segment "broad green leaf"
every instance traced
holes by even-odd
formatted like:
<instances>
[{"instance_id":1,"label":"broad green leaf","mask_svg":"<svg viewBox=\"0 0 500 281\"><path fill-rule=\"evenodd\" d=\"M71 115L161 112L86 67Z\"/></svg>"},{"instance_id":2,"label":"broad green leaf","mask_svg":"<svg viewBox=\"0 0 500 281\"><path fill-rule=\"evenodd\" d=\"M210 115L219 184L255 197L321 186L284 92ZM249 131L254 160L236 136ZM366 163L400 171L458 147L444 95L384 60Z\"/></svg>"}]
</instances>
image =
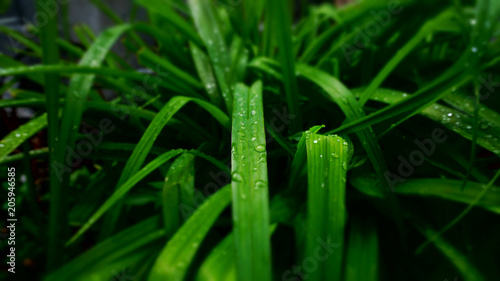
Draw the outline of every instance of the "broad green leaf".
<instances>
[{"instance_id":1,"label":"broad green leaf","mask_svg":"<svg viewBox=\"0 0 500 281\"><path fill-rule=\"evenodd\" d=\"M148 281L166 280L177 281L183 280L188 268L201 243L208 232L219 215L231 201L231 187L228 185L218 191L200 206L195 212L183 225L168 242L158 257L149 275Z\"/></svg>"},{"instance_id":2,"label":"broad green leaf","mask_svg":"<svg viewBox=\"0 0 500 281\"><path fill-rule=\"evenodd\" d=\"M346 217L345 201L348 148L348 143L338 136L326 136L311 134L306 137L308 184L307 207L307 233L304 257L322 258L317 262L318 268L309 274L309 280L341 280L342 268L344 241L344 232ZM318 248L322 249L321 257L317 254Z\"/></svg>"},{"instance_id":3,"label":"broad green leaf","mask_svg":"<svg viewBox=\"0 0 500 281\"><path fill-rule=\"evenodd\" d=\"M231 158L233 201L232 200L235 244L237 259L237 270L238 280L271 280L271 261L269 227L270 220L269 215L267 159L262 98L262 84L260 81L255 83L249 88L242 84L238 84L235 91L232 133Z\"/></svg>"}]
</instances>

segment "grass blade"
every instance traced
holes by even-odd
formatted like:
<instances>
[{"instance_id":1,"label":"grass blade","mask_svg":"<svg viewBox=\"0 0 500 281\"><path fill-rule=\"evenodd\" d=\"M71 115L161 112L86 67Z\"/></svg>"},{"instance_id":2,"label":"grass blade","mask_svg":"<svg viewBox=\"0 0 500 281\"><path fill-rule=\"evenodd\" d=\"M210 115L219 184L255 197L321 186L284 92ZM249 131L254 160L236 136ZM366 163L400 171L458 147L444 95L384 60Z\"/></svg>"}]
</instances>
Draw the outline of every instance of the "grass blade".
<instances>
[{"instance_id":1,"label":"grass blade","mask_svg":"<svg viewBox=\"0 0 500 281\"><path fill-rule=\"evenodd\" d=\"M260 81L253 84L251 88L238 84L235 91L235 99L233 116L231 161L232 167L233 215L236 253L238 257L237 275L239 280L271 280L271 255L270 251L268 185L267 172L267 161L263 111L262 96L262 84Z\"/></svg>"},{"instance_id":2,"label":"grass blade","mask_svg":"<svg viewBox=\"0 0 500 281\"><path fill-rule=\"evenodd\" d=\"M268 12L266 16L271 27L272 33L276 37L280 59L287 104L289 109L290 114L296 117L290 121L290 131L292 134L301 130L301 121L298 88L295 71L295 61L293 53L291 30L291 21L286 0L275 0L273 1L268 1Z\"/></svg>"},{"instance_id":3,"label":"grass blade","mask_svg":"<svg viewBox=\"0 0 500 281\"><path fill-rule=\"evenodd\" d=\"M184 277L193 258L203 239L219 215L231 201L231 189L229 185L222 188L201 205L199 209L193 214L175 234L166 245L157 259L150 273L148 280L153 281L167 280L176 281L184 280ZM196 235L191 234L196 233Z\"/></svg>"},{"instance_id":4,"label":"grass blade","mask_svg":"<svg viewBox=\"0 0 500 281\"><path fill-rule=\"evenodd\" d=\"M233 98L232 95L233 89L233 85L230 84L229 77L229 73L231 65L231 59L218 20L217 16L212 5L212 2L200 0L188 0L189 6L196 26L199 34L206 46L220 89L227 108L227 112L232 113Z\"/></svg>"},{"instance_id":5,"label":"grass blade","mask_svg":"<svg viewBox=\"0 0 500 281\"><path fill-rule=\"evenodd\" d=\"M181 224L181 219L178 207L181 203L190 204L193 202L194 186L194 155L186 153L176 159L172 164L169 169L164 183L162 197L163 216L167 238L174 234Z\"/></svg>"},{"instance_id":6,"label":"grass blade","mask_svg":"<svg viewBox=\"0 0 500 281\"><path fill-rule=\"evenodd\" d=\"M17 148L24 142L34 135L47 126L47 114L45 113L21 126L17 129L11 132L0 141L0 161L2 161L12 152Z\"/></svg>"},{"instance_id":7,"label":"grass blade","mask_svg":"<svg viewBox=\"0 0 500 281\"><path fill-rule=\"evenodd\" d=\"M117 189L101 206L88 220L78 231L66 244L67 246L71 244L75 241L84 233L107 211L117 202L124 197L127 192L136 184L146 176L165 163L174 157L185 151L181 149L169 151L159 156L149 163L140 171L136 173L132 176L126 181L122 184Z\"/></svg>"},{"instance_id":8,"label":"grass blade","mask_svg":"<svg viewBox=\"0 0 500 281\"><path fill-rule=\"evenodd\" d=\"M375 221L371 218L363 219L355 217L350 228L349 239L349 245L347 251L345 274L345 281L375 281L379 280L378 273L379 268L378 261L378 236Z\"/></svg>"},{"instance_id":9,"label":"grass blade","mask_svg":"<svg viewBox=\"0 0 500 281\"><path fill-rule=\"evenodd\" d=\"M318 243L324 243L328 245L327 251L328 255L323 255L322 261L318 262L318 268L309 274L309 280L340 280L342 271L344 231L346 216L345 205L346 177L348 150L348 144L341 138L336 136L332 137L312 134L306 138L308 182L307 209L308 216L305 257L315 257L319 255L314 253L318 247Z\"/></svg>"}]
</instances>

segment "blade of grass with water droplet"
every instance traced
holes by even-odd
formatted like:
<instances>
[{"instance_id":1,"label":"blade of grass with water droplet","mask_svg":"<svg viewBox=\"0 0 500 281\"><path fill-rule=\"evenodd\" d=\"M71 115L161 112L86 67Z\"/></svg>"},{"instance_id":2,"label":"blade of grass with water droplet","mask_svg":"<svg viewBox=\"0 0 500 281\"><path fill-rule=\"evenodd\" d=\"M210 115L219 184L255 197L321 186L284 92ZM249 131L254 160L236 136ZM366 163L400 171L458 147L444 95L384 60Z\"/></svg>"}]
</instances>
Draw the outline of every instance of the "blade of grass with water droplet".
<instances>
[{"instance_id":1,"label":"blade of grass with water droplet","mask_svg":"<svg viewBox=\"0 0 500 281\"><path fill-rule=\"evenodd\" d=\"M179 281L183 280L187 272L188 268L194 257L201 243L208 232L219 215L231 201L231 188L228 184L205 201L193 214L174 235L168 242L158 257L149 275L148 281L157 281L164 280Z\"/></svg>"},{"instance_id":2,"label":"blade of grass with water droplet","mask_svg":"<svg viewBox=\"0 0 500 281\"><path fill-rule=\"evenodd\" d=\"M231 65L231 60L229 51L223 36L221 27L220 27L217 15L212 4L212 2L200 0L188 0L190 10L199 34L205 44L210 59L222 94L222 97L226 104L227 112L231 113L232 111L233 100L232 93L232 85L229 80L229 73Z\"/></svg>"},{"instance_id":3,"label":"blade of grass with water droplet","mask_svg":"<svg viewBox=\"0 0 500 281\"><path fill-rule=\"evenodd\" d=\"M269 208L268 193L267 160L262 97L262 84L260 81L255 83L249 88L242 84L238 84L235 91L232 130L232 142L231 161L232 165L233 215L236 251L238 258L237 272L238 280L271 280L271 257L269 229Z\"/></svg>"},{"instance_id":4,"label":"blade of grass with water droplet","mask_svg":"<svg viewBox=\"0 0 500 281\"><path fill-rule=\"evenodd\" d=\"M323 258L326 254L321 257L325 260L318 263L318 268L309 274L309 280L340 280L342 272L344 232L346 217L345 203L346 181L348 154L348 145L343 139L337 136L324 136L311 133L306 139L308 188L307 201L307 234L304 258L318 256L316 252L320 244L326 243L327 258Z\"/></svg>"},{"instance_id":5,"label":"blade of grass with water droplet","mask_svg":"<svg viewBox=\"0 0 500 281\"><path fill-rule=\"evenodd\" d=\"M181 224L181 219L178 206L183 203L186 204L190 204L193 202L194 186L194 155L186 153L183 154L174 161L170 167L166 176L163 188L162 197L162 206L165 229L168 237L174 234Z\"/></svg>"},{"instance_id":6,"label":"blade of grass with water droplet","mask_svg":"<svg viewBox=\"0 0 500 281\"><path fill-rule=\"evenodd\" d=\"M190 43L190 48L193 59L199 76L212 103L218 106L222 106L222 101L219 93L219 89L217 85L216 78L213 72L212 67L208 58L203 51L194 44Z\"/></svg>"},{"instance_id":7,"label":"blade of grass with water droplet","mask_svg":"<svg viewBox=\"0 0 500 281\"><path fill-rule=\"evenodd\" d=\"M304 65L299 65L297 68L301 75L315 83L325 91L329 98L330 98L339 106L346 116L346 123L362 117L364 113L351 92L339 81L335 78L315 68ZM388 170L379 145L371 128L368 128L357 132L356 134L360 140L363 147L366 151L371 162L377 174L383 179L383 173Z\"/></svg>"},{"instance_id":8,"label":"blade of grass with water droplet","mask_svg":"<svg viewBox=\"0 0 500 281\"><path fill-rule=\"evenodd\" d=\"M11 132L0 141L0 161L2 161L12 152L28 139L34 135L47 126L47 114L45 113L40 116L35 118L24 124L15 130Z\"/></svg>"}]
</instances>

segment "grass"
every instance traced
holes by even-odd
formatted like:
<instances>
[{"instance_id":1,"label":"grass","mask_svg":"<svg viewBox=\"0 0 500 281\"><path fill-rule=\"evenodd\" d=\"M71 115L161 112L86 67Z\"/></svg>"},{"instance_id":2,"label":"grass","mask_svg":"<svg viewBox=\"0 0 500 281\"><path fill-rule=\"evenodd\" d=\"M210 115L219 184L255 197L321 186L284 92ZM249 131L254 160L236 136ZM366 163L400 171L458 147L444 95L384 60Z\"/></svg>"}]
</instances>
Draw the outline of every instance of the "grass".
<instances>
[{"instance_id":1,"label":"grass","mask_svg":"<svg viewBox=\"0 0 500 281\"><path fill-rule=\"evenodd\" d=\"M400 1L395 7L382 0L360 1L339 7L328 1L266 1L135 0L130 18L122 18L101 0L89 1L115 24L97 35L86 25L69 26L66 5L61 18L52 16L46 25L30 28L35 37L1 27L0 32L11 36L16 57L0 54L0 92L9 92L13 98L0 100L1 126L0 168L16 167L16 275L27 280L250 280L454 280L497 280L500 276L498 268L500 193L500 100L498 93L500 47L500 2L492 0L464 1ZM20 108L31 108L34 117L15 117ZM148 20L137 20L140 11L148 14ZM1 175L3 186L7 192L6 174ZM38 0L40 9L48 1Z\"/></svg>"}]
</instances>

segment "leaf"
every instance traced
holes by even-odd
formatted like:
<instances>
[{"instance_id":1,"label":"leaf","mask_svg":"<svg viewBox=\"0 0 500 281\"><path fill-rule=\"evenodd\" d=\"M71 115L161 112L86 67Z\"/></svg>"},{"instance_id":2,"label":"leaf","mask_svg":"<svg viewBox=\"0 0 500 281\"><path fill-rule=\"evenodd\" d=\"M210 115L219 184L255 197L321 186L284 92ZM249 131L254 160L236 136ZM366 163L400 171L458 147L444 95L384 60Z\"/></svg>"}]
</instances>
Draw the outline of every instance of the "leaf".
<instances>
[{"instance_id":1,"label":"leaf","mask_svg":"<svg viewBox=\"0 0 500 281\"><path fill-rule=\"evenodd\" d=\"M128 180L121 184L119 186L115 191L100 207L77 232L66 244L67 246L72 244L74 242L94 224L98 219L118 201L123 198L128 191L137 183L156 169L174 157L185 151L181 149L171 150L159 156L149 163L142 169L138 172L129 177Z\"/></svg>"},{"instance_id":2,"label":"leaf","mask_svg":"<svg viewBox=\"0 0 500 281\"><path fill-rule=\"evenodd\" d=\"M2 161L12 152L17 148L24 142L34 135L47 126L47 114L45 113L40 116L29 121L21 126L15 130L11 132L0 141L0 161Z\"/></svg>"},{"instance_id":3,"label":"leaf","mask_svg":"<svg viewBox=\"0 0 500 281\"><path fill-rule=\"evenodd\" d=\"M222 97L226 104L227 112L232 113L233 96L232 98L233 85L230 84L229 75L231 64L231 59L229 55L229 52L223 37L222 31L217 20L217 16L210 1L198 0L188 0L189 6L197 29L199 34L206 46L222 95Z\"/></svg>"},{"instance_id":4,"label":"leaf","mask_svg":"<svg viewBox=\"0 0 500 281\"><path fill-rule=\"evenodd\" d=\"M176 113L186 104L191 101L195 102L210 113L218 121L225 127L229 128L229 118L215 106L207 102L198 99L179 96L175 96L168 102L156 116L154 120L152 121L131 155L117 183L117 188L126 181L140 169L153 145L156 139L164 127L171 118ZM121 206L118 205L109 216L104 232L111 233L115 223L120 213Z\"/></svg>"},{"instance_id":5,"label":"leaf","mask_svg":"<svg viewBox=\"0 0 500 281\"><path fill-rule=\"evenodd\" d=\"M315 83L325 91L330 99L332 99L339 106L346 116L346 123L364 116L364 113L352 94L342 83L335 78L317 69L303 65L299 65L297 69L301 75ZM365 130L361 130L356 133L361 142L363 147L367 152L369 158L377 174L383 179L383 173L388 170L379 145L371 128L366 128Z\"/></svg>"},{"instance_id":6,"label":"leaf","mask_svg":"<svg viewBox=\"0 0 500 281\"><path fill-rule=\"evenodd\" d=\"M326 136L311 134L306 137L308 183L307 206L307 235L305 257L317 257L317 249L323 247L322 261L318 262L318 268L309 274L309 280L340 280L342 272L344 230L346 218L345 202L348 144L342 138L335 136Z\"/></svg>"},{"instance_id":7,"label":"leaf","mask_svg":"<svg viewBox=\"0 0 500 281\"><path fill-rule=\"evenodd\" d=\"M232 166L233 214L236 256L238 256L237 265L238 280L271 280L271 261L269 227L270 220L269 215L267 163L262 97L262 82L255 82L250 89L242 84L236 85L233 117L231 159Z\"/></svg>"},{"instance_id":8,"label":"leaf","mask_svg":"<svg viewBox=\"0 0 500 281\"><path fill-rule=\"evenodd\" d=\"M177 281L183 280L188 268L202 241L219 215L231 201L231 190L229 184L217 192L201 205L187 221L183 225L168 242L157 259L150 273L148 281L166 280Z\"/></svg>"},{"instance_id":9,"label":"leaf","mask_svg":"<svg viewBox=\"0 0 500 281\"><path fill-rule=\"evenodd\" d=\"M397 194L409 196L435 197L466 204L471 204L484 189L484 184L469 181L462 192L460 188L462 184L461 180L433 179L428 179L409 179L399 184L395 190ZM368 175L363 175L355 173L351 178L351 182L355 188L370 196L382 198L382 194L377 186L380 184L378 180ZM486 196L482 197L476 204L481 207L495 213L500 214L500 187L493 187Z\"/></svg>"},{"instance_id":10,"label":"leaf","mask_svg":"<svg viewBox=\"0 0 500 281\"><path fill-rule=\"evenodd\" d=\"M362 219L358 217L354 217L349 234L349 245L347 249L347 253L345 271L345 281L374 281L379 280L378 272L379 268L378 257L379 253L378 246L378 238L376 224L373 218Z\"/></svg>"},{"instance_id":11,"label":"leaf","mask_svg":"<svg viewBox=\"0 0 500 281\"><path fill-rule=\"evenodd\" d=\"M192 204L194 196L194 155L186 153L184 153L173 162L169 169L164 183L162 197L163 216L167 237L172 236L181 224L181 218L178 206L181 204Z\"/></svg>"},{"instance_id":12,"label":"leaf","mask_svg":"<svg viewBox=\"0 0 500 281\"><path fill-rule=\"evenodd\" d=\"M161 220L159 216L155 216L144 220L128 228L91 248L60 268L50 274L44 279L45 281L68 280L88 280L89 275L93 275L103 266L123 257L133 256L135 250L142 249L150 243L161 238L165 237L165 231L161 227Z\"/></svg>"},{"instance_id":13,"label":"leaf","mask_svg":"<svg viewBox=\"0 0 500 281\"><path fill-rule=\"evenodd\" d=\"M276 37L281 64L282 76L282 80L285 90L287 104L290 114L296 117L290 121L290 132L293 133L301 131L301 118L299 100L298 88L295 71L295 59L293 53L291 34L291 21L289 13L283 11L287 11L289 7L286 0L275 0L273 1L268 1L268 12L266 16L271 29L273 33Z\"/></svg>"}]
</instances>

